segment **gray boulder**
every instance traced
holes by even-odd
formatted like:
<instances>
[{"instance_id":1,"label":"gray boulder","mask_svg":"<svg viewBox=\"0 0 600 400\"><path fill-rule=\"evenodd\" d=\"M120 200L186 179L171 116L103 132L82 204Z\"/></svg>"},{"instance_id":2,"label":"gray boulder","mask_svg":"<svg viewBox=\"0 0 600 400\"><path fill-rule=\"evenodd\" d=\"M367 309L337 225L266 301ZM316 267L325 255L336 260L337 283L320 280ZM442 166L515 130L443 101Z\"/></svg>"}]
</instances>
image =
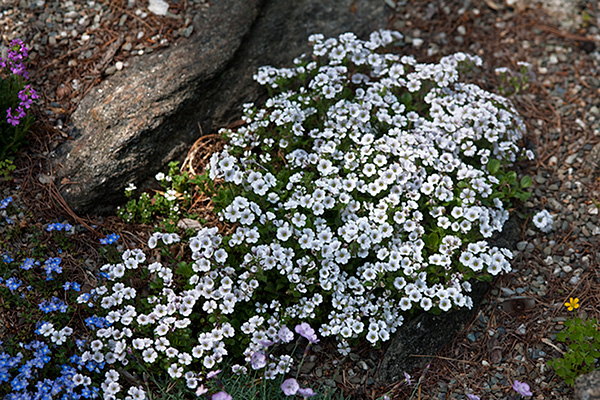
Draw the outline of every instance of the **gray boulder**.
<instances>
[{"instance_id":1,"label":"gray boulder","mask_svg":"<svg viewBox=\"0 0 600 400\"><path fill-rule=\"evenodd\" d=\"M265 0L222 0L211 4L206 13L195 17L193 35L164 50L130 60L129 67L112 75L87 94L70 119L72 140L63 143L55 152L54 167L60 192L75 213L97 215L111 213L126 200L122 191L131 182L143 190L154 184L153 176L173 160L182 160L193 143L200 135L198 124L205 133L211 133L240 117L243 103L257 101L266 94L261 87L253 82L252 77L260 65L289 66L295 57L308 50L307 37L313 33L322 33L327 36L335 36L350 30L365 38L371 31L385 27L387 22L385 3L379 0L356 2L349 0Z\"/></svg>"},{"instance_id":2,"label":"gray boulder","mask_svg":"<svg viewBox=\"0 0 600 400\"><path fill-rule=\"evenodd\" d=\"M575 380L574 395L574 400L600 400L600 371L593 371L593 372L580 376Z\"/></svg>"}]
</instances>

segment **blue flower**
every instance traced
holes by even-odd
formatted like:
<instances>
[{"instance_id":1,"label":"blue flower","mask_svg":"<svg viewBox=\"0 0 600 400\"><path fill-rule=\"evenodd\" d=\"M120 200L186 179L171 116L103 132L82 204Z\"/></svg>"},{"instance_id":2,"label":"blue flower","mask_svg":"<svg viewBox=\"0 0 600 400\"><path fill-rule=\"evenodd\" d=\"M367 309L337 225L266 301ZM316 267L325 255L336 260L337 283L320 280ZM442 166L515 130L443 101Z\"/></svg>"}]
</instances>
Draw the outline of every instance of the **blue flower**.
<instances>
[{"instance_id":1,"label":"blue flower","mask_svg":"<svg viewBox=\"0 0 600 400\"><path fill-rule=\"evenodd\" d=\"M92 392L88 387L84 387L81 393L81 397L82 396L85 398L91 398L92 396Z\"/></svg>"},{"instance_id":2,"label":"blue flower","mask_svg":"<svg viewBox=\"0 0 600 400\"><path fill-rule=\"evenodd\" d=\"M53 280L52 272L55 272L59 274L62 273L62 268L60 264L62 260L60 257L51 257L44 262L44 267L43 267L46 272L47 276L46 280Z\"/></svg>"},{"instance_id":3,"label":"blue flower","mask_svg":"<svg viewBox=\"0 0 600 400\"><path fill-rule=\"evenodd\" d=\"M10 263L15 260L7 253L6 253L2 255L2 261L8 264L9 263Z\"/></svg>"},{"instance_id":4,"label":"blue flower","mask_svg":"<svg viewBox=\"0 0 600 400\"><path fill-rule=\"evenodd\" d=\"M4 209L11 203L13 199L11 195L10 197L4 199L0 201L0 210L3 209Z\"/></svg>"},{"instance_id":5,"label":"blue flower","mask_svg":"<svg viewBox=\"0 0 600 400\"><path fill-rule=\"evenodd\" d=\"M17 391L25 389L27 385L27 381L23 379L23 380L17 379L19 378L14 378L11 382L12 389L15 391Z\"/></svg>"},{"instance_id":6,"label":"blue flower","mask_svg":"<svg viewBox=\"0 0 600 400\"><path fill-rule=\"evenodd\" d=\"M54 230L59 231L68 231L72 229L74 227L68 223L49 223L46 229L49 232Z\"/></svg>"},{"instance_id":7,"label":"blue flower","mask_svg":"<svg viewBox=\"0 0 600 400\"><path fill-rule=\"evenodd\" d=\"M21 264L21 269L26 270L32 269L34 265L39 265L39 261L37 261L34 259L30 258L26 258L22 265Z\"/></svg>"},{"instance_id":8,"label":"blue flower","mask_svg":"<svg viewBox=\"0 0 600 400\"><path fill-rule=\"evenodd\" d=\"M117 241L120 237L119 235L115 233L110 233L112 234L108 234L106 238L104 238L100 239L100 243L104 245L112 244L113 243Z\"/></svg>"},{"instance_id":9,"label":"blue flower","mask_svg":"<svg viewBox=\"0 0 600 400\"><path fill-rule=\"evenodd\" d=\"M6 285L11 292L17 289L21 286L22 282L19 279L12 277L6 281Z\"/></svg>"}]
</instances>

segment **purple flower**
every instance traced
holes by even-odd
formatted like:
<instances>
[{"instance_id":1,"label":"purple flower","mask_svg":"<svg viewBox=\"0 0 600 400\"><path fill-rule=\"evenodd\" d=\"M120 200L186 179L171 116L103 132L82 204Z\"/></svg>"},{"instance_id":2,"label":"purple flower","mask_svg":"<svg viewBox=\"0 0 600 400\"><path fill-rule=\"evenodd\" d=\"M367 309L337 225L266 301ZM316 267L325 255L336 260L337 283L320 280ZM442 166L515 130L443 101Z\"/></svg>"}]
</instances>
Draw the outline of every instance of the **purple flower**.
<instances>
[{"instance_id":1,"label":"purple flower","mask_svg":"<svg viewBox=\"0 0 600 400\"><path fill-rule=\"evenodd\" d=\"M292 341L294 337L293 332L286 326L282 326L278 332L278 336L281 341L285 343L288 343Z\"/></svg>"},{"instance_id":2,"label":"purple flower","mask_svg":"<svg viewBox=\"0 0 600 400\"><path fill-rule=\"evenodd\" d=\"M267 362L265 354L260 352L256 352L252 355L251 360L251 362L252 368L256 370L265 367Z\"/></svg>"},{"instance_id":3,"label":"purple flower","mask_svg":"<svg viewBox=\"0 0 600 400\"><path fill-rule=\"evenodd\" d=\"M12 107L9 107L7 110L7 122L12 125L15 126L19 124L20 120L18 116L14 116L10 113L12 113Z\"/></svg>"},{"instance_id":4,"label":"purple flower","mask_svg":"<svg viewBox=\"0 0 600 400\"><path fill-rule=\"evenodd\" d=\"M473 394L466 394L467 398L470 400L481 400L480 397Z\"/></svg>"},{"instance_id":5,"label":"purple flower","mask_svg":"<svg viewBox=\"0 0 600 400\"><path fill-rule=\"evenodd\" d=\"M406 372L404 372L405 379L408 385L411 385L411 376Z\"/></svg>"},{"instance_id":6,"label":"purple flower","mask_svg":"<svg viewBox=\"0 0 600 400\"><path fill-rule=\"evenodd\" d=\"M296 394L299 390L300 388L298 382L293 378L289 378L282 383L281 388L285 395L288 396L292 396Z\"/></svg>"},{"instance_id":7,"label":"purple flower","mask_svg":"<svg viewBox=\"0 0 600 400\"><path fill-rule=\"evenodd\" d=\"M207 374L206 378L209 379L210 379L218 375L221 371L222 370L217 370L215 371L211 371Z\"/></svg>"},{"instance_id":8,"label":"purple flower","mask_svg":"<svg viewBox=\"0 0 600 400\"><path fill-rule=\"evenodd\" d=\"M515 391L523 396L529 397L533 395L531 391L530 392L530 387L527 383L518 381L519 380L515 380L512 387Z\"/></svg>"},{"instance_id":9,"label":"purple flower","mask_svg":"<svg viewBox=\"0 0 600 400\"><path fill-rule=\"evenodd\" d=\"M220 391L220 392L214 394L211 398L211 400L233 400L231 396L225 392L224 391Z\"/></svg>"},{"instance_id":10,"label":"purple flower","mask_svg":"<svg viewBox=\"0 0 600 400\"><path fill-rule=\"evenodd\" d=\"M299 388L297 393L305 398L314 396L317 394L310 388Z\"/></svg>"},{"instance_id":11,"label":"purple flower","mask_svg":"<svg viewBox=\"0 0 600 400\"><path fill-rule=\"evenodd\" d=\"M267 348L275 343L274 342L270 340L266 340L260 340L259 343L266 348Z\"/></svg>"},{"instance_id":12,"label":"purple flower","mask_svg":"<svg viewBox=\"0 0 600 400\"><path fill-rule=\"evenodd\" d=\"M305 338L311 343L318 343L319 341L314 330L313 329L309 324L304 322L300 324L295 327L295 331L299 334Z\"/></svg>"}]
</instances>

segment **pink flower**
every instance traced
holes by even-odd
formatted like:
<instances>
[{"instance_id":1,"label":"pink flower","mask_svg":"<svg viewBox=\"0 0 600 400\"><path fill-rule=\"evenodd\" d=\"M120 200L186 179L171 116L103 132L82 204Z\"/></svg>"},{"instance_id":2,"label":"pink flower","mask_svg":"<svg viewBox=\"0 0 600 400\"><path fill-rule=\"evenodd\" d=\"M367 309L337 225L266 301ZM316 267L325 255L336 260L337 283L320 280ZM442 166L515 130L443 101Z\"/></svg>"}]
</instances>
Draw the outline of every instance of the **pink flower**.
<instances>
[{"instance_id":1,"label":"pink flower","mask_svg":"<svg viewBox=\"0 0 600 400\"><path fill-rule=\"evenodd\" d=\"M470 400L481 400L480 397L473 394L466 394L467 398Z\"/></svg>"},{"instance_id":2,"label":"pink flower","mask_svg":"<svg viewBox=\"0 0 600 400\"><path fill-rule=\"evenodd\" d=\"M316 395L316 393L310 388L299 388L297 393L305 398L312 397Z\"/></svg>"},{"instance_id":3,"label":"pink flower","mask_svg":"<svg viewBox=\"0 0 600 400\"><path fill-rule=\"evenodd\" d=\"M211 400L233 400L231 396L225 392L223 391L216 393L211 397Z\"/></svg>"},{"instance_id":4,"label":"pink flower","mask_svg":"<svg viewBox=\"0 0 600 400\"><path fill-rule=\"evenodd\" d=\"M196 395L199 396L200 396L208 392L208 388L207 390L204 385L200 385L197 389L196 391Z\"/></svg>"},{"instance_id":5,"label":"pink flower","mask_svg":"<svg viewBox=\"0 0 600 400\"><path fill-rule=\"evenodd\" d=\"M527 383L518 381L519 380L515 380L512 387L515 391L523 396L529 397L533 395L531 391L530 392L530 387Z\"/></svg>"},{"instance_id":6,"label":"pink flower","mask_svg":"<svg viewBox=\"0 0 600 400\"><path fill-rule=\"evenodd\" d=\"M288 396L292 396L296 394L299 390L300 388L298 382L293 378L289 378L282 383L281 388L285 395Z\"/></svg>"},{"instance_id":7,"label":"pink flower","mask_svg":"<svg viewBox=\"0 0 600 400\"><path fill-rule=\"evenodd\" d=\"M294 337L293 332L286 326L282 326L278 332L278 336L281 341L285 343L288 343L292 341Z\"/></svg>"},{"instance_id":8,"label":"pink flower","mask_svg":"<svg viewBox=\"0 0 600 400\"><path fill-rule=\"evenodd\" d=\"M252 356L251 358L251 362L252 368L256 370L265 367L267 363L266 357L264 353L259 352L255 352Z\"/></svg>"},{"instance_id":9,"label":"pink flower","mask_svg":"<svg viewBox=\"0 0 600 400\"><path fill-rule=\"evenodd\" d=\"M318 343L319 341L314 330L313 329L309 324L304 322L300 324L295 327L295 331L299 334L305 338L311 343Z\"/></svg>"},{"instance_id":10,"label":"pink flower","mask_svg":"<svg viewBox=\"0 0 600 400\"><path fill-rule=\"evenodd\" d=\"M207 374L206 378L209 379L210 379L218 375L221 371L222 370L217 370L215 371L211 371Z\"/></svg>"}]
</instances>

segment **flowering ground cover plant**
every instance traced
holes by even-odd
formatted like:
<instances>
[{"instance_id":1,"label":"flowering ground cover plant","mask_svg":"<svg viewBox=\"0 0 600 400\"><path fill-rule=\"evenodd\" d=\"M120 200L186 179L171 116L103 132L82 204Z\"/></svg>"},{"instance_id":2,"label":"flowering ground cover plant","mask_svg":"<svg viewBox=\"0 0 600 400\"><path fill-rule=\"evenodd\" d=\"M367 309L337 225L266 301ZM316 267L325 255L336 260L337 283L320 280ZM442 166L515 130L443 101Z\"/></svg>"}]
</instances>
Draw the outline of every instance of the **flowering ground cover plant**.
<instances>
[{"instance_id":1,"label":"flowering ground cover plant","mask_svg":"<svg viewBox=\"0 0 600 400\"><path fill-rule=\"evenodd\" d=\"M0 200L0 224L14 227L4 232L4 241L0 241L0 293L3 309L3 325L9 325L8 333L4 327L0 341L0 398L13 400L93 398L99 393L99 386L92 383L89 374L99 366L93 361L83 362L79 356L85 344L85 332L78 328L76 320L86 317L86 310L79 309L76 300L83 286L73 280L73 273L65 273L63 259L65 247L49 246L41 242L43 237L57 243L66 243L75 231L69 223L52 223L45 226L45 232L19 232L18 222L9 216L17 214L12 196ZM27 255L17 246L13 246L13 234L31 235L30 242L39 242L40 246ZM76 374L81 378L81 382L73 381Z\"/></svg>"},{"instance_id":2,"label":"flowering ground cover plant","mask_svg":"<svg viewBox=\"0 0 600 400\"><path fill-rule=\"evenodd\" d=\"M256 269L275 293L288 294L282 318L309 318L323 321L320 334L338 337L341 352L348 352L349 341L363 335L374 344L385 340L402 324L403 316L415 309L434 312L447 311L454 306L471 306L469 279L476 276L483 279L510 270L510 250L489 246L484 239L501 230L508 217L507 205L511 197L525 199L527 195L520 190L532 183L527 177L518 183L514 172L505 172L506 167L524 154L517 145L525 128L508 100L458 80L461 72L481 63L480 59L461 53L442 58L438 64L420 64L410 57L384 53L380 50L401 37L397 32L375 32L366 43L347 33L334 40L312 35L313 55L296 60L295 69L262 68L255 78L274 92L263 108L246 107L246 125L236 131L223 131L230 141L223 151L212 157L208 173L210 180L222 180L214 200L225 222L240 225L225 242L230 248L227 255L246 254L239 260L242 270Z\"/></svg>"},{"instance_id":3,"label":"flowering ground cover plant","mask_svg":"<svg viewBox=\"0 0 600 400\"><path fill-rule=\"evenodd\" d=\"M574 385L575 379L579 376L595 370L597 361L600 356L600 334L598 322L597 318L585 320L574 316L564 322L565 330L557 334L557 340L568 343L568 351L558 358L549 361L547 364L553 367L557 375L564 379L567 384ZM576 312L579 305L579 298L571 298L564 305L570 311Z\"/></svg>"},{"instance_id":4,"label":"flowering ground cover plant","mask_svg":"<svg viewBox=\"0 0 600 400\"><path fill-rule=\"evenodd\" d=\"M461 81L461 74L481 64L481 59L461 53L445 57L435 64L419 64L414 58L387 51L402 37L398 32L377 31L365 42L348 33L332 39L311 35L312 54L298 58L293 68L262 67L255 77L272 95L262 107L245 106L245 125L235 130L222 130L228 145L213 155L205 173L190 180L211 196L226 231L209 225L184 238L175 233L155 232L148 241L149 251L127 250L119 261L102 266L104 283L79 299L82 303L93 302L106 324L95 329L95 347L83 354L82 360L101 359L128 372L107 374L102 387L104 398L137 398L138 394L123 394L125 379L141 392L144 380L137 377L161 371L200 396L207 392L206 385L227 358L240 362L231 368L235 373L256 369L267 381L287 373L294 358L281 349L295 338L293 330L311 342L326 336L334 338L342 355L362 337L375 345L389 339L406 318L417 312L445 312L454 307L472 307L470 279L485 279L510 270L511 251L490 245L485 241L504 226L512 199L526 200L530 178L519 179L508 167L520 158L534 156L518 147L525 127L508 100ZM282 392L303 395L298 383L287 379ZM178 193L165 193L170 218ZM136 207L124 211L132 219Z\"/></svg>"},{"instance_id":5,"label":"flowering ground cover plant","mask_svg":"<svg viewBox=\"0 0 600 400\"><path fill-rule=\"evenodd\" d=\"M20 39L13 39L10 44L6 59L0 58L0 113L6 113L0 117L0 160L1 160L18 150L33 122L33 117L29 111L33 101L39 97L31 85L24 83L29 78L24 63L28 55L28 50Z\"/></svg>"}]
</instances>

